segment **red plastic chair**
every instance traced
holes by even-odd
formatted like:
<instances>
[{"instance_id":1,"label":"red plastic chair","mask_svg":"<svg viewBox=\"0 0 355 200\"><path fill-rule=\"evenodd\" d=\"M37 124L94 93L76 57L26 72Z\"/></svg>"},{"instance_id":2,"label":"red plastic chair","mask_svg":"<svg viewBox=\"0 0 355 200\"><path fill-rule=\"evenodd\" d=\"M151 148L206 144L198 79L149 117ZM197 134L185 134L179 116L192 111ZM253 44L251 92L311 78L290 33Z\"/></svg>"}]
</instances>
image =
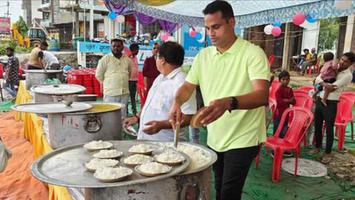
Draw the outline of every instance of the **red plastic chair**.
<instances>
[{"instance_id":1,"label":"red plastic chair","mask_svg":"<svg viewBox=\"0 0 355 200\"><path fill-rule=\"evenodd\" d=\"M308 110L311 111L313 106L313 101L312 97L309 96L307 92L303 91L294 91L294 95L296 100L296 104L293 106L298 107L300 107ZM304 145L305 147L308 146L307 141L307 137L305 137L304 140Z\"/></svg>"},{"instance_id":2,"label":"red plastic chair","mask_svg":"<svg viewBox=\"0 0 355 200\"><path fill-rule=\"evenodd\" d=\"M312 86L302 86L294 90L294 92L298 91L302 91L307 93L308 95L309 91L314 90L314 87Z\"/></svg>"},{"instance_id":3,"label":"red plastic chair","mask_svg":"<svg viewBox=\"0 0 355 200\"><path fill-rule=\"evenodd\" d=\"M284 124L285 120L291 116L292 116L292 120L289 119L288 128L284 138L279 138L280 133L282 130L283 126L279 126L274 136L268 137L265 143L265 148L272 148L274 151L274 156L272 174L272 182L278 182L280 178L280 173L282 160L284 151L288 151L293 150L295 151L295 170L294 175L297 176L298 160L300 153L301 147L300 149L300 144L305 135L313 120L313 114L309 110L299 107L293 107L285 110L281 118L280 124Z\"/></svg>"},{"instance_id":4,"label":"red plastic chair","mask_svg":"<svg viewBox=\"0 0 355 200\"><path fill-rule=\"evenodd\" d=\"M354 104L354 100L353 99L346 96L342 96L339 98L339 102L337 106L337 113L335 121L335 133L338 137L338 149L340 152L343 148L345 141L345 139L346 125L353 120L352 112L352 108ZM353 139L353 131L352 133L352 141Z\"/></svg>"},{"instance_id":5,"label":"red plastic chair","mask_svg":"<svg viewBox=\"0 0 355 200\"><path fill-rule=\"evenodd\" d=\"M142 109L146 100L147 94L146 90L144 89L146 88L138 87L137 90L137 92L140 98L140 105L141 109Z\"/></svg>"},{"instance_id":6,"label":"red plastic chair","mask_svg":"<svg viewBox=\"0 0 355 200\"><path fill-rule=\"evenodd\" d=\"M269 98L270 98L274 100L276 99L275 95L277 90L281 84L278 80L273 80L269 89Z\"/></svg>"},{"instance_id":7,"label":"red plastic chair","mask_svg":"<svg viewBox=\"0 0 355 200\"><path fill-rule=\"evenodd\" d=\"M293 106L300 107L301 107L311 111L311 110L313 106L313 101L312 97L309 96L308 93L303 92L295 91L294 94L296 100L296 104Z\"/></svg>"},{"instance_id":8,"label":"red plastic chair","mask_svg":"<svg viewBox=\"0 0 355 200\"><path fill-rule=\"evenodd\" d=\"M342 91L341 96L345 96L351 98L349 99L353 100L353 104L355 104L355 92L354 92L346 91L348 92L343 92ZM351 132L351 139L353 142L354 138L354 125L355 115L352 115L352 118L350 122Z\"/></svg>"},{"instance_id":9,"label":"red plastic chair","mask_svg":"<svg viewBox=\"0 0 355 200\"><path fill-rule=\"evenodd\" d=\"M318 58L316 63L317 64L308 66L306 70L307 70L307 74L311 76L314 74L312 73L319 74L320 72L320 58Z\"/></svg>"},{"instance_id":10,"label":"red plastic chair","mask_svg":"<svg viewBox=\"0 0 355 200\"><path fill-rule=\"evenodd\" d=\"M276 58L275 55L270 55L268 59L269 64L270 68L274 62Z\"/></svg>"}]
</instances>

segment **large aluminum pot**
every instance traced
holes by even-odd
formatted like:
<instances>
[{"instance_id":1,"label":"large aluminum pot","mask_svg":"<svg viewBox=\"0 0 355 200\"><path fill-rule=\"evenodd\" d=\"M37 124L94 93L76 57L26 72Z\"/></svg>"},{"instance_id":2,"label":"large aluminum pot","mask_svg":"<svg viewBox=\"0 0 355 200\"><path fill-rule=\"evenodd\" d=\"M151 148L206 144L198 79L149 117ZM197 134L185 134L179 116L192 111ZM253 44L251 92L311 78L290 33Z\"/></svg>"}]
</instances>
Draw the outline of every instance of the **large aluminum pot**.
<instances>
[{"instance_id":1,"label":"large aluminum pot","mask_svg":"<svg viewBox=\"0 0 355 200\"><path fill-rule=\"evenodd\" d=\"M62 113L48 114L49 144L50 142L51 147L55 149L60 147L82 143L89 142L93 140L121 140L121 131L122 127L121 120L121 112L122 104L114 103L93 103L93 108L87 111L71 113Z\"/></svg>"},{"instance_id":2,"label":"large aluminum pot","mask_svg":"<svg viewBox=\"0 0 355 200\"><path fill-rule=\"evenodd\" d=\"M80 85L70 84L60 84L56 85L36 85L31 87L31 92L35 93L34 94L34 102L37 103L42 103L59 102L62 100L73 101L77 101L77 96L74 94L79 94L83 92L86 88Z\"/></svg>"},{"instance_id":3,"label":"large aluminum pot","mask_svg":"<svg viewBox=\"0 0 355 200\"><path fill-rule=\"evenodd\" d=\"M195 152L200 151L208 159L200 164L192 164L198 159L196 155L187 154L188 152L182 151L190 157L191 165L184 173L179 175L154 182L137 184L121 187L99 188L95 188L85 189L85 199L96 200L114 200L118 199L123 200L139 199L150 200L210 200L211 167L218 157L213 151L203 146L185 142L179 144L179 148L182 145L189 148L193 148L190 152Z\"/></svg>"},{"instance_id":4,"label":"large aluminum pot","mask_svg":"<svg viewBox=\"0 0 355 200\"><path fill-rule=\"evenodd\" d=\"M56 78L63 82L63 71L61 70L25 70L26 76L26 89L28 90L34 85L40 85L44 83L44 81L50 78Z\"/></svg>"}]
</instances>

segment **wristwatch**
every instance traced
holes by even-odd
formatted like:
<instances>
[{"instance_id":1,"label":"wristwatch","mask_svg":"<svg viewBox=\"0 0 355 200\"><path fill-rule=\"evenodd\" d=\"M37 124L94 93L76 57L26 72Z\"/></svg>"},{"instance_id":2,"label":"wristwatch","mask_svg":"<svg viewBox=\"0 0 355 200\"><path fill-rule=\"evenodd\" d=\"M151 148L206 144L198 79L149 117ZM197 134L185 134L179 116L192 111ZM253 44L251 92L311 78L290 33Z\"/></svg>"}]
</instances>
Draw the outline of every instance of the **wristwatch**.
<instances>
[{"instance_id":1,"label":"wristwatch","mask_svg":"<svg viewBox=\"0 0 355 200\"><path fill-rule=\"evenodd\" d=\"M232 110L236 110L238 107L239 103L237 99L238 98L232 97L230 97L230 102L231 100L230 106L231 107L227 110L231 113Z\"/></svg>"}]
</instances>

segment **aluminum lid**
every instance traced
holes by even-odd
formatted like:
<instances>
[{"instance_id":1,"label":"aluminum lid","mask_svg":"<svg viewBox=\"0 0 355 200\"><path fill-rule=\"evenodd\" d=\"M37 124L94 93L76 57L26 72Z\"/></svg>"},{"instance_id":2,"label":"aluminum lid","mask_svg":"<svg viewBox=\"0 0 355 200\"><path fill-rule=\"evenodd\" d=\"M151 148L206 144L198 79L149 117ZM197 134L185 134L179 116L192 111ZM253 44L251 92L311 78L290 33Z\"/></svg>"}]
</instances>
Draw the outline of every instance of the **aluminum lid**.
<instances>
[{"instance_id":1,"label":"aluminum lid","mask_svg":"<svg viewBox=\"0 0 355 200\"><path fill-rule=\"evenodd\" d=\"M64 95L73 94L82 93L86 88L80 85L72 84L57 84L55 85L38 85L31 87L31 91L35 93L45 94L52 95Z\"/></svg>"},{"instance_id":2,"label":"aluminum lid","mask_svg":"<svg viewBox=\"0 0 355 200\"><path fill-rule=\"evenodd\" d=\"M92 105L90 104L79 102L74 102L69 106L67 106L63 103L39 103L41 104L36 103L22 104L12 106L12 109L21 112L26 112L44 114L62 113L66 113L84 111L92 108Z\"/></svg>"},{"instance_id":3,"label":"aluminum lid","mask_svg":"<svg viewBox=\"0 0 355 200\"><path fill-rule=\"evenodd\" d=\"M24 70L26 74L27 73L63 73L63 70L49 70L37 69L39 70L35 69L37 70Z\"/></svg>"}]
</instances>

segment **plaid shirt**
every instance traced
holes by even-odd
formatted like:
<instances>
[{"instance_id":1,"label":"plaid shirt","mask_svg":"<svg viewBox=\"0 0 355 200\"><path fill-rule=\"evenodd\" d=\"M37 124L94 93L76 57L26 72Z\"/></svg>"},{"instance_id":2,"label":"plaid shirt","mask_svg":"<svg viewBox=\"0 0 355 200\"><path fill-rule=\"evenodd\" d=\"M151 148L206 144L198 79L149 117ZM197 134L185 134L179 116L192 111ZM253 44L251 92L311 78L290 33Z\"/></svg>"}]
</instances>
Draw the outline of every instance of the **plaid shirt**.
<instances>
[{"instance_id":1,"label":"plaid shirt","mask_svg":"<svg viewBox=\"0 0 355 200\"><path fill-rule=\"evenodd\" d=\"M17 86L19 79L18 73L19 67L19 61L17 57L13 56L11 57L9 57L7 67L6 65L5 72L6 82L8 82L12 84L16 84Z\"/></svg>"}]
</instances>

